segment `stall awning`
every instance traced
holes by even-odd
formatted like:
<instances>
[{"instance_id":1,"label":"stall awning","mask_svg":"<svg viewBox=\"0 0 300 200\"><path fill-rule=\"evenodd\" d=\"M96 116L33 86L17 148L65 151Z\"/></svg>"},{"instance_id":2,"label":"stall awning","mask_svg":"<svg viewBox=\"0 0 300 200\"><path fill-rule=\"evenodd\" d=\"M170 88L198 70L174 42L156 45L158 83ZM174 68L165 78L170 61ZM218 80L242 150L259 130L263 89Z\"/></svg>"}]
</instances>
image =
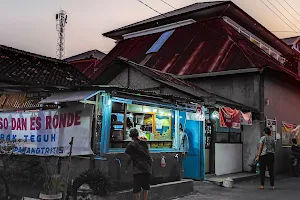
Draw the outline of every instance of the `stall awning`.
<instances>
[{"instance_id":1,"label":"stall awning","mask_svg":"<svg viewBox=\"0 0 300 200\"><path fill-rule=\"evenodd\" d=\"M87 100L92 97L101 92L102 91L98 91L94 90L95 91L79 91L63 92L55 93L39 102L41 104L59 103L64 102L73 102Z\"/></svg>"}]
</instances>

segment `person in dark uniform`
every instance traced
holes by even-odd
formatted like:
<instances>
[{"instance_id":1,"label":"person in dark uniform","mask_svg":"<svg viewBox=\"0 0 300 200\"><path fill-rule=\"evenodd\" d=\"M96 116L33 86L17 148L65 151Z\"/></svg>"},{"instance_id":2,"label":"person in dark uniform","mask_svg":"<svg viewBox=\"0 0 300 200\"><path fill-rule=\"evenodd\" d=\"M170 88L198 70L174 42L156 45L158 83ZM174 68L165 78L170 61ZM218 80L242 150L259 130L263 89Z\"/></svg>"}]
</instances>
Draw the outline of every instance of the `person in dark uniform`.
<instances>
[{"instance_id":1,"label":"person in dark uniform","mask_svg":"<svg viewBox=\"0 0 300 200\"><path fill-rule=\"evenodd\" d=\"M128 168L132 160L133 164L133 192L135 195L136 200L140 200L140 194L142 188L144 192L143 200L147 200L148 194L149 189L150 191L150 185L152 170L152 159L150 156L147 143L145 141L139 140L138 135L139 137L139 131L135 128L134 128L130 130L130 135L128 135L132 138L133 142L132 140L127 146L125 152L129 157L127 167ZM127 174L127 169L126 172Z\"/></svg>"}]
</instances>

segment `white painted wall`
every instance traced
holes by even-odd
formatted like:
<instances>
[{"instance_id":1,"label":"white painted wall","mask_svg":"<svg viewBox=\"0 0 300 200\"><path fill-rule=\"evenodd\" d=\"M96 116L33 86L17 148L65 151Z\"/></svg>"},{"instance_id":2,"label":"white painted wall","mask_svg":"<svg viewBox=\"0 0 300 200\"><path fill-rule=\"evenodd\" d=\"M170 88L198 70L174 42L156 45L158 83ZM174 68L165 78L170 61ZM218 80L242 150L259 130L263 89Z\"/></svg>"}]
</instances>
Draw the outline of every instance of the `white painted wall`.
<instances>
[{"instance_id":1,"label":"white painted wall","mask_svg":"<svg viewBox=\"0 0 300 200\"><path fill-rule=\"evenodd\" d=\"M215 143L215 174L217 175L221 175L235 173L242 172L243 168L243 158L242 160L243 149L242 144Z\"/></svg>"}]
</instances>

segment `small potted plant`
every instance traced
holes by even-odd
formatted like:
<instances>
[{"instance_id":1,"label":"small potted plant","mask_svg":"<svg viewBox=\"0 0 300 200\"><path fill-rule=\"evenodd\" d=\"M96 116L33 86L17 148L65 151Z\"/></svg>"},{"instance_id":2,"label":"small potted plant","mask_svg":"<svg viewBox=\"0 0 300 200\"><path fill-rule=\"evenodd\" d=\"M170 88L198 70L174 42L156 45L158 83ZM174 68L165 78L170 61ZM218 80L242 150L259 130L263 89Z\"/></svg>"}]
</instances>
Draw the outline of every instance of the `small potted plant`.
<instances>
[{"instance_id":1,"label":"small potted plant","mask_svg":"<svg viewBox=\"0 0 300 200\"><path fill-rule=\"evenodd\" d=\"M45 200L57 200L62 199L63 195L64 185L65 187L64 179L60 176L62 175L56 174L57 170L53 170L53 166L51 166L49 160L46 158L45 158L41 160L44 170L44 176L45 174L43 188L42 192L40 192L39 198ZM58 164L58 159L60 158L57 158L57 162Z\"/></svg>"},{"instance_id":2,"label":"small potted plant","mask_svg":"<svg viewBox=\"0 0 300 200\"><path fill-rule=\"evenodd\" d=\"M43 189L44 190L40 193L39 198L45 200L57 200L62 199L63 195L62 193L64 188L64 182L60 175L54 174L56 175L51 175L47 177L46 178Z\"/></svg>"}]
</instances>

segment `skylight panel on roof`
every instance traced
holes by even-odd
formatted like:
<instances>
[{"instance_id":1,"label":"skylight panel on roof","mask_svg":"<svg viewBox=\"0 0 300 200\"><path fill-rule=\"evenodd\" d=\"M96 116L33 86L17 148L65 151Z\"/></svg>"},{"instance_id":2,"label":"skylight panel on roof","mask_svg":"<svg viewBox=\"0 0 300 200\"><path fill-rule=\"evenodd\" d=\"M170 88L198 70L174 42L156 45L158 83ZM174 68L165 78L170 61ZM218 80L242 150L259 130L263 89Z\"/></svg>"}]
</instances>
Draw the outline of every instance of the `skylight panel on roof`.
<instances>
[{"instance_id":1,"label":"skylight panel on roof","mask_svg":"<svg viewBox=\"0 0 300 200\"><path fill-rule=\"evenodd\" d=\"M146 54L153 53L157 52L163 45L173 33L176 30L169 30L171 31L164 32L159 38L151 47L146 53Z\"/></svg>"}]
</instances>

